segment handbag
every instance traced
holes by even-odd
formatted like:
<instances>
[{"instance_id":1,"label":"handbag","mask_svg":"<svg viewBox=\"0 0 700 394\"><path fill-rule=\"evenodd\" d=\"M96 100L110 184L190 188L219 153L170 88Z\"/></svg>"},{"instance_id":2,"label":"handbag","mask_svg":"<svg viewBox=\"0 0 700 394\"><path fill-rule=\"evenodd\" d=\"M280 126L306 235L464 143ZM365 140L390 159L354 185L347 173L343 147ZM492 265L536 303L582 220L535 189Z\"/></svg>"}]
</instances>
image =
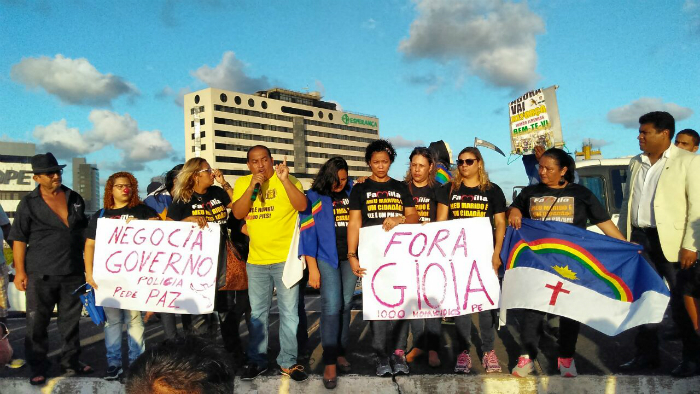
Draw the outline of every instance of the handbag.
<instances>
[{"instance_id":1,"label":"handbag","mask_svg":"<svg viewBox=\"0 0 700 394\"><path fill-rule=\"evenodd\" d=\"M0 368L11 362L13 354L13 350L10 343L8 338L10 331L4 323L0 323Z\"/></svg>"},{"instance_id":2,"label":"handbag","mask_svg":"<svg viewBox=\"0 0 700 394\"><path fill-rule=\"evenodd\" d=\"M226 269L226 281L224 286L218 290L227 290L231 291L240 290L248 290L248 279L245 260L244 262L240 254L230 239L226 238L226 245L227 260Z\"/></svg>"},{"instance_id":3,"label":"handbag","mask_svg":"<svg viewBox=\"0 0 700 394\"><path fill-rule=\"evenodd\" d=\"M104 310L102 306L97 306L93 289L87 282L76 289L73 293L73 296L84 288L84 290L79 296L82 304L85 308L94 324L99 325L106 321Z\"/></svg>"}]
</instances>

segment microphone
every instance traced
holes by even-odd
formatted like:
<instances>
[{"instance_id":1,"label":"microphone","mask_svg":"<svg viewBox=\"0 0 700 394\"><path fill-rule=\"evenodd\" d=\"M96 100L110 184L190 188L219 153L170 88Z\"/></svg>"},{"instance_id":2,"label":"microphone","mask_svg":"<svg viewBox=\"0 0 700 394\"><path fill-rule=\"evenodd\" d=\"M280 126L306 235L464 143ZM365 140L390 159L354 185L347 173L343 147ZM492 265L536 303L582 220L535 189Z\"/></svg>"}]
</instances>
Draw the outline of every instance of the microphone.
<instances>
[{"instance_id":1,"label":"microphone","mask_svg":"<svg viewBox=\"0 0 700 394\"><path fill-rule=\"evenodd\" d=\"M253 190L251 197L251 202L253 202L256 200L258 193L259 195L260 187L261 187L260 183L256 183Z\"/></svg>"}]
</instances>

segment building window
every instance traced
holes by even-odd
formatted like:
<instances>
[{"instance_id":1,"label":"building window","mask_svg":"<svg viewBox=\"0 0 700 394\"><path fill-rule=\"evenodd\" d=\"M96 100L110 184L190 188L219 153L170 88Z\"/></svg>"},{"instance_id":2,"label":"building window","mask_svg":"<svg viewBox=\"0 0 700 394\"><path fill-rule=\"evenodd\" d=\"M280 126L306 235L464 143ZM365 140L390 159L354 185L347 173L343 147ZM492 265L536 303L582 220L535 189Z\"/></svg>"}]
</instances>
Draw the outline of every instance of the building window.
<instances>
[{"instance_id":1,"label":"building window","mask_svg":"<svg viewBox=\"0 0 700 394\"><path fill-rule=\"evenodd\" d=\"M328 119L332 121L333 119L333 114L331 113L329 113L328 118L330 118Z\"/></svg>"},{"instance_id":2,"label":"building window","mask_svg":"<svg viewBox=\"0 0 700 394\"><path fill-rule=\"evenodd\" d=\"M227 102L227 95L225 93L221 93L220 95L220 99L223 103Z\"/></svg>"},{"instance_id":3,"label":"building window","mask_svg":"<svg viewBox=\"0 0 700 394\"><path fill-rule=\"evenodd\" d=\"M322 111L319 111L318 113L318 117L322 119L323 117L324 116Z\"/></svg>"},{"instance_id":4,"label":"building window","mask_svg":"<svg viewBox=\"0 0 700 394\"><path fill-rule=\"evenodd\" d=\"M195 146L192 146L192 152L195 152Z\"/></svg>"},{"instance_id":5,"label":"building window","mask_svg":"<svg viewBox=\"0 0 700 394\"><path fill-rule=\"evenodd\" d=\"M201 144L200 150L203 151L206 149L206 144Z\"/></svg>"},{"instance_id":6,"label":"building window","mask_svg":"<svg viewBox=\"0 0 700 394\"><path fill-rule=\"evenodd\" d=\"M234 100L234 101L236 105L240 105L241 103L241 98L238 96L236 96Z\"/></svg>"},{"instance_id":7,"label":"building window","mask_svg":"<svg viewBox=\"0 0 700 394\"><path fill-rule=\"evenodd\" d=\"M206 119L202 118L200 120L200 125L205 125L205 120Z\"/></svg>"},{"instance_id":8,"label":"building window","mask_svg":"<svg viewBox=\"0 0 700 394\"><path fill-rule=\"evenodd\" d=\"M281 109L282 112L297 115L309 117L313 117L313 113L312 111L300 109L292 107L282 106Z\"/></svg>"},{"instance_id":9,"label":"building window","mask_svg":"<svg viewBox=\"0 0 700 394\"><path fill-rule=\"evenodd\" d=\"M261 105L263 109L267 109L268 106L266 101L262 101Z\"/></svg>"},{"instance_id":10,"label":"building window","mask_svg":"<svg viewBox=\"0 0 700 394\"><path fill-rule=\"evenodd\" d=\"M251 97L248 101L248 105L251 107L254 107L255 103L253 99Z\"/></svg>"},{"instance_id":11,"label":"building window","mask_svg":"<svg viewBox=\"0 0 700 394\"><path fill-rule=\"evenodd\" d=\"M195 105L196 103L197 105L200 101L200 96L198 95L197 94L194 98Z\"/></svg>"}]
</instances>

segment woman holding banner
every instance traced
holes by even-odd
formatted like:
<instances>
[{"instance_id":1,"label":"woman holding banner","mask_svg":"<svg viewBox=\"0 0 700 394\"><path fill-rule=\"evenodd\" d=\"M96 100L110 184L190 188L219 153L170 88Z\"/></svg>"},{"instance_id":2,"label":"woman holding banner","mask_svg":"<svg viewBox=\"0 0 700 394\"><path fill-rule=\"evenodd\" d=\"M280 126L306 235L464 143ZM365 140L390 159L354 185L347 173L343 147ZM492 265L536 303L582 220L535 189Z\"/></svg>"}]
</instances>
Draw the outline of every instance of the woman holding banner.
<instances>
[{"instance_id":1,"label":"woman holding banner","mask_svg":"<svg viewBox=\"0 0 700 394\"><path fill-rule=\"evenodd\" d=\"M362 277L367 269L362 268L358 256L358 249L360 228L375 225L382 225L383 229L388 231L403 223L418 223L418 217L411 194L406 184L390 177L388 171L396 156L396 151L389 141L379 139L369 144L365 151L365 159L372 173L364 182L353 187L349 198L348 251L347 256L355 275ZM387 376L409 373L405 355L406 347L405 337L402 345L399 333L406 322L402 320L393 321L381 320L373 320L370 324L373 335L372 345L377 357L377 365L376 372L378 376ZM391 200L391 203L379 203L386 200Z\"/></svg>"},{"instance_id":2,"label":"woman holding banner","mask_svg":"<svg viewBox=\"0 0 700 394\"><path fill-rule=\"evenodd\" d=\"M540 184L526 187L513 201L508 217L509 224L517 230L521 227L522 217L538 220L569 223L585 230L588 222L598 226L605 235L625 241L624 237L610 219L608 214L597 198L589 189L574 182L575 162L566 152L557 148L551 148L544 152L539 161ZM521 355L511 374L521 377L529 375L534 369L533 359L537 356L540 337L540 330L545 313L533 310L522 310L522 317L520 327ZM559 349L558 368L562 377L576 377L577 373L573 357L580 327L580 322L561 316L558 343Z\"/></svg>"},{"instance_id":3,"label":"woman holding banner","mask_svg":"<svg viewBox=\"0 0 700 394\"><path fill-rule=\"evenodd\" d=\"M342 157L333 157L323 164L315 178L310 189L307 193L307 209L300 214L301 227L299 249L299 254L305 256L309 271L309 286L320 290L322 306L321 325L321 337L323 349L323 360L325 365L323 381L325 387L329 389L335 388L337 384L337 369L348 373L351 367L344 355L348 345L351 304L357 279L347 258L347 228L349 216L349 202L350 186L348 182L348 164Z\"/></svg>"},{"instance_id":4,"label":"woman holding banner","mask_svg":"<svg viewBox=\"0 0 700 394\"><path fill-rule=\"evenodd\" d=\"M196 157L188 160L178 174L173 191L173 202L167 213L167 220L192 222L203 228L209 223L216 223L220 225L221 234L217 272L216 295L214 308L219 314L219 319L221 323L221 333L225 348L239 361L243 362L243 351L240 345L239 326L241 314L235 313L237 303L248 303L247 290L236 290L226 291L218 290L226 285L227 243L228 236L227 223L228 214L226 208L232 208L232 199L233 187L225 180L221 171L217 169L212 169L205 159ZM215 315L203 315L209 336L216 339L216 328ZM213 186L215 179L222 187ZM247 305L242 310L248 309Z\"/></svg>"},{"instance_id":5,"label":"woman holding banner","mask_svg":"<svg viewBox=\"0 0 700 394\"><path fill-rule=\"evenodd\" d=\"M492 258L493 269L497 272L501 264L500 253L506 229L506 199L500 187L490 181L486 172L483 158L478 148L472 147L466 147L459 153L453 181L442 186L438 194L437 221L476 217L488 217L494 229L494 252ZM501 368L494 349L496 321L496 310L486 310L478 313L483 355L482 364L487 373L501 372ZM469 354L471 341L471 333L472 315L468 314L454 317L461 351L458 356L454 372L468 374L472 366L472 361Z\"/></svg>"},{"instance_id":6,"label":"woman holding banner","mask_svg":"<svg viewBox=\"0 0 700 394\"><path fill-rule=\"evenodd\" d=\"M405 177L405 181L412 195L419 218L419 223L428 223L436 220L437 204L437 195L440 185L436 180L437 164L432 152L428 148L418 147L413 149L409 157L409 169ZM404 329L399 338L404 347L407 340L409 325L413 336L413 347L406 357L408 363L412 362L428 349L428 364L435 369L441 365L438 352L440 342L441 318L430 318L428 319L410 319L408 325L404 325Z\"/></svg>"},{"instance_id":7,"label":"woman holding banner","mask_svg":"<svg viewBox=\"0 0 700 394\"><path fill-rule=\"evenodd\" d=\"M84 256L87 282L97 290L98 286L93 277L93 268L97 222L99 218L124 219L128 221L135 219L142 220L160 220L158 214L152 209L141 202L138 195L138 182L132 174L127 172L118 172L111 175L106 182L104 194L104 208L94 214L91 218L85 234L86 238ZM122 362L122 327L126 322L127 328L130 365L145 351L144 326L140 311L104 307L106 319L104 329L108 368L105 376L105 380L118 380L123 373Z\"/></svg>"}]
</instances>

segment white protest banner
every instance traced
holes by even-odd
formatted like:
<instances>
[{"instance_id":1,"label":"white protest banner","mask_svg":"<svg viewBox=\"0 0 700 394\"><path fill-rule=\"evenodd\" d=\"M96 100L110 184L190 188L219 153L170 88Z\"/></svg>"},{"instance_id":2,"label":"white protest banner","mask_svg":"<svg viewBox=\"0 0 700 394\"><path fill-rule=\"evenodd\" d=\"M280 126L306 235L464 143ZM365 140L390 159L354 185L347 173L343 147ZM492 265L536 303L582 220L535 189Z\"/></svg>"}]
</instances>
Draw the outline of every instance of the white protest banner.
<instances>
[{"instance_id":1,"label":"white protest banner","mask_svg":"<svg viewBox=\"0 0 700 394\"><path fill-rule=\"evenodd\" d=\"M205 314L213 311L220 237L219 224L209 223L207 228L201 229L190 222L133 220L127 224L125 220L102 218L98 220L93 268L93 277L98 287L95 293L96 305L123 309L184 314Z\"/></svg>"},{"instance_id":2,"label":"white protest banner","mask_svg":"<svg viewBox=\"0 0 700 394\"><path fill-rule=\"evenodd\" d=\"M363 320L396 320L463 315L499 307L500 288L497 276L492 267L493 243L491 224L489 218L469 218L424 224L400 225L388 232L377 226L361 228L358 253L361 267L368 269L362 280L363 292Z\"/></svg>"},{"instance_id":3,"label":"white protest banner","mask_svg":"<svg viewBox=\"0 0 700 394\"><path fill-rule=\"evenodd\" d=\"M522 155L533 154L535 146L542 145L545 149L563 146L563 139L556 95L557 85L546 88L530 91L509 103L509 119L511 139L511 153Z\"/></svg>"}]
</instances>

